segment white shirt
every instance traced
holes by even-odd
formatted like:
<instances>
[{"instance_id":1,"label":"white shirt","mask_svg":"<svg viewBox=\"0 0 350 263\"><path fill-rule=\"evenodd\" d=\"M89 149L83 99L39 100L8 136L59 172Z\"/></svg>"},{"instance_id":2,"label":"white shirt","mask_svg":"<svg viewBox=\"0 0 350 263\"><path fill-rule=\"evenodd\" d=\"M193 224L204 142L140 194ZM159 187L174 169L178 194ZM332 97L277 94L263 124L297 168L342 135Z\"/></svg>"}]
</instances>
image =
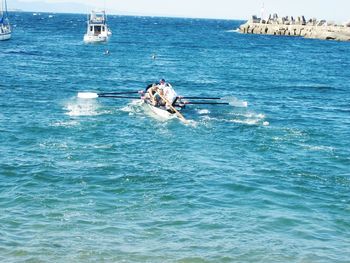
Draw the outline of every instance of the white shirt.
<instances>
[{"instance_id":1,"label":"white shirt","mask_svg":"<svg viewBox=\"0 0 350 263\"><path fill-rule=\"evenodd\" d=\"M174 90L170 84L165 84L167 85L160 85L160 88L163 90L165 98L171 103L173 103L175 100L177 96L176 92Z\"/></svg>"}]
</instances>

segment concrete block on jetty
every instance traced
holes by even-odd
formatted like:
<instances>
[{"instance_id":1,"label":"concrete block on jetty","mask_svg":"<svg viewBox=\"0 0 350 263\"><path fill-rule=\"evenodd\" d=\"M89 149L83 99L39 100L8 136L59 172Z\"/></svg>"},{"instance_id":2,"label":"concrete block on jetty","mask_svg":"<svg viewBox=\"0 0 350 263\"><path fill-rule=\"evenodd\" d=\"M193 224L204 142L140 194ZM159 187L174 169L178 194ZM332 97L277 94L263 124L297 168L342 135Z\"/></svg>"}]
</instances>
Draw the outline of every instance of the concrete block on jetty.
<instances>
[{"instance_id":1,"label":"concrete block on jetty","mask_svg":"<svg viewBox=\"0 0 350 263\"><path fill-rule=\"evenodd\" d=\"M350 22L339 25L332 22L328 22L325 20L318 20L314 18L307 20L303 15L295 18L291 16L279 17L275 14L269 16L266 20L253 15L246 23L240 26L239 31L245 34L261 34L272 35L295 36L318 39L327 40L350 41Z\"/></svg>"}]
</instances>

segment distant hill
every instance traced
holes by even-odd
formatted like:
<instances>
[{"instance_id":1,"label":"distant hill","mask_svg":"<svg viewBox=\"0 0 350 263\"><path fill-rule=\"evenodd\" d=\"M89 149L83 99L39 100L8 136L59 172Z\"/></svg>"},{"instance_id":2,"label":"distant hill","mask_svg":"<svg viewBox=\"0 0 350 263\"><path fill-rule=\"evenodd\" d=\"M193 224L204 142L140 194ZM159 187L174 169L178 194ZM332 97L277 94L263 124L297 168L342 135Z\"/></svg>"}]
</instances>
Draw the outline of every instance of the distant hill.
<instances>
[{"instance_id":1,"label":"distant hill","mask_svg":"<svg viewBox=\"0 0 350 263\"><path fill-rule=\"evenodd\" d=\"M93 7L85 4L72 3L68 2L62 3L51 3L35 1L31 2L25 2L18 0L10 0L12 1L8 2L8 6L9 10L16 11L39 12L43 12L66 13L84 13L88 12L93 9Z\"/></svg>"},{"instance_id":2,"label":"distant hill","mask_svg":"<svg viewBox=\"0 0 350 263\"><path fill-rule=\"evenodd\" d=\"M101 5L100 7L92 6L86 4L82 4L70 2L60 3L51 3L35 1L30 2L26 2L19 0L12 0L8 3L9 11L26 12L38 12L61 13L84 13L82 14L88 13L92 10L104 9ZM111 9L107 9L107 14L129 15L133 16L146 15L154 15L152 14L143 14L132 12L123 12ZM156 16L158 14L153 14Z\"/></svg>"}]
</instances>

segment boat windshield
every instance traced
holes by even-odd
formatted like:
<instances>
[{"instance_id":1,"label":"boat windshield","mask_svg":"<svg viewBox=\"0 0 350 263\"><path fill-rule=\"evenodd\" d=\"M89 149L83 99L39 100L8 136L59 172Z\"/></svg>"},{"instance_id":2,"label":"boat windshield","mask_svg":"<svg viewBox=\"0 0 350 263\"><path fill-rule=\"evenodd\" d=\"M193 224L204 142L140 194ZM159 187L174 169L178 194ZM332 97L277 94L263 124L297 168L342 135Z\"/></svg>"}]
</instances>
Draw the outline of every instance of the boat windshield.
<instances>
[{"instance_id":1,"label":"boat windshield","mask_svg":"<svg viewBox=\"0 0 350 263\"><path fill-rule=\"evenodd\" d=\"M105 24L106 19L106 15L104 11L103 12L99 12L93 11L90 16L90 22L97 24Z\"/></svg>"}]
</instances>

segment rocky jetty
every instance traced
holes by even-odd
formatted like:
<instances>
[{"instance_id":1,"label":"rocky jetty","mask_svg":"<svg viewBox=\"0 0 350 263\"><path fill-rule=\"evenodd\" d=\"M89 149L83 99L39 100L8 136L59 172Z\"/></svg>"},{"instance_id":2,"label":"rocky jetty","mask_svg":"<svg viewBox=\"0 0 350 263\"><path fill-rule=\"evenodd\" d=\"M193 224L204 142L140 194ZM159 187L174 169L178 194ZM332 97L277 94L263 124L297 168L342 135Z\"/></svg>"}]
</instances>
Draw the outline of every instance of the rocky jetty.
<instances>
[{"instance_id":1,"label":"rocky jetty","mask_svg":"<svg viewBox=\"0 0 350 263\"><path fill-rule=\"evenodd\" d=\"M350 22L342 25L339 25L332 22L327 22L326 20L322 20L312 19L306 20L304 16L299 17L295 18L291 17L280 17L276 14L270 15L268 19L266 20L254 16L250 19L244 24L240 26L239 31L246 34L263 34L272 35L295 36L301 36L301 37L318 39L327 40L350 41Z\"/></svg>"}]
</instances>

